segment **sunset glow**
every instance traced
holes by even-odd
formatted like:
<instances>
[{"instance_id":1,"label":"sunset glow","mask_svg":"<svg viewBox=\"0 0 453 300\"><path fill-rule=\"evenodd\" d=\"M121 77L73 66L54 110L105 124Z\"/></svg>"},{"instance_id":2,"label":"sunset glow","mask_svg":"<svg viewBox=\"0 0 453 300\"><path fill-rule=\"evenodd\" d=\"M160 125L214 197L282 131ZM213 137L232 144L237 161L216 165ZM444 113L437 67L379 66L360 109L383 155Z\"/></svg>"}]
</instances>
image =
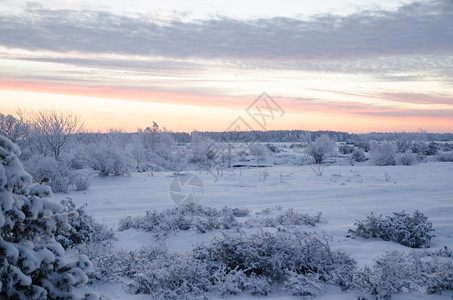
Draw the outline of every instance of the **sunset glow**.
<instances>
[{"instance_id":1,"label":"sunset glow","mask_svg":"<svg viewBox=\"0 0 453 300\"><path fill-rule=\"evenodd\" d=\"M154 121L172 131L224 130L238 117L247 117L246 109L265 90L285 111L284 116L269 124L265 129L334 130L353 132L388 131L412 131L453 132L453 22L453 4L442 1L388 1L356 0L341 6L335 1L313 6L312 1L288 1L287 6L277 8L276 0L260 6L252 1L238 10L229 1L216 6L200 1L190 6L179 1L158 2L139 1L135 11L122 1L92 4L84 1L59 1L43 0L22 5L10 0L0 3L0 113L13 114L19 109L28 112L54 109L74 112L84 118L86 129L94 131L116 128L132 131L149 126ZM253 129L264 129L254 124Z\"/></svg>"}]
</instances>

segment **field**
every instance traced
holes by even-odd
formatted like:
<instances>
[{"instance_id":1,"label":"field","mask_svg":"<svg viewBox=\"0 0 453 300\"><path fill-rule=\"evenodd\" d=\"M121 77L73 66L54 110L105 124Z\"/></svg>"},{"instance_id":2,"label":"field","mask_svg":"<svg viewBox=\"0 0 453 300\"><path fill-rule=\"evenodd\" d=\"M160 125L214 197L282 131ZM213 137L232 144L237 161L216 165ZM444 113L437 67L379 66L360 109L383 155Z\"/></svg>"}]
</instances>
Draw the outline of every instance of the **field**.
<instances>
[{"instance_id":1,"label":"field","mask_svg":"<svg viewBox=\"0 0 453 300\"><path fill-rule=\"evenodd\" d=\"M250 216L238 218L242 224L262 216L275 216L291 208L298 212L314 215L321 212L321 222L313 226L302 226L303 230L315 233L328 243L333 250L343 250L357 261L359 267L371 266L376 259L392 249L408 253L412 251L427 251L423 249L414 250L394 242L349 236L348 232L357 220L362 220L372 212L376 215L388 216L395 212L405 211L411 215L416 209L428 217L435 230L429 249L435 251L444 247L453 248L453 183L452 163L427 162L409 166L371 166L366 164L353 166L347 165L326 165L318 170L311 165L297 166L275 166L264 168L235 168L227 170L217 180L209 173L202 171L192 172L203 181L204 189L199 205L217 208L227 207L250 209ZM113 248L133 251L157 243L155 234L137 229L118 230L119 220L128 216L135 217L144 216L146 211L161 211L177 207L170 197L170 184L175 177L174 172L145 172L116 177L94 177L87 191L72 191L67 194L54 194L54 200L71 197L78 207L87 203L87 212L93 215L96 221L114 229L116 238ZM165 237L165 242L171 250L180 253L191 251L194 245L221 236L225 233L237 234L237 229L218 229L202 233L192 230L172 232ZM130 279L125 278L105 283L96 282L89 284L86 289L96 291L109 299L150 299L150 295L125 293L123 287ZM450 299L452 294L428 295L424 290L410 291L404 290L391 299ZM352 291L342 292L338 287L327 286L319 299L353 299L357 295ZM292 299L298 298L279 290L273 290L266 299ZM247 226L244 230L248 236L256 231L274 229ZM249 299L251 295L244 292L227 298L236 299ZM208 298L222 298L212 292ZM181 192L191 193L190 189Z\"/></svg>"}]
</instances>

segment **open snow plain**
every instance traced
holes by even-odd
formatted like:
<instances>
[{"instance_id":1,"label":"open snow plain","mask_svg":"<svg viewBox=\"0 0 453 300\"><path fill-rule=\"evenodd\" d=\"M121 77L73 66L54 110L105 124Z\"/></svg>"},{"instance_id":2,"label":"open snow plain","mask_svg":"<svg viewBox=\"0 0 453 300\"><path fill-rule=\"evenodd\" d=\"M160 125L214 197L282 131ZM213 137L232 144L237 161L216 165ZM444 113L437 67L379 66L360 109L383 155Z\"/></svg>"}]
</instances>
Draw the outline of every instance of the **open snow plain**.
<instances>
[{"instance_id":1,"label":"open snow plain","mask_svg":"<svg viewBox=\"0 0 453 300\"><path fill-rule=\"evenodd\" d=\"M352 228L357 220L362 220L373 211L375 215L389 216L394 212L406 211L411 214L417 209L427 216L433 225L435 237L430 242L431 249L453 248L453 163L428 162L410 166L389 166L383 167L362 165L356 166L325 166L320 176L311 166L288 167L284 166L276 166L265 168L246 168L226 170L217 180L209 173L198 171L192 172L201 178L204 185L203 196L198 204L215 208L230 207L248 208L252 213L243 220L252 219L261 214L277 215L282 210L293 208L297 211L314 215L320 211L323 220L314 227L307 226L306 230L316 232L325 239L334 250L343 250L358 262L359 266L369 265L386 251L394 249L407 252L413 250L393 242L388 242L376 239L348 238L348 229ZM89 189L84 192L71 192L67 194L55 194L54 199L59 200L69 196L79 206L87 203L87 212L92 213L97 222L117 229L119 220L128 216L134 217L144 216L146 211L170 209L177 205L170 199L169 188L174 176L172 172L156 172L154 173L134 173L129 176L119 177L94 178ZM166 242L173 251L183 252L191 250L194 244L222 235L222 229L203 233L192 231L179 231L168 236ZM152 245L155 241L153 234L134 229L116 232L117 239L113 245L119 249L134 250ZM150 295L133 295L125 293L121 281L104 284L92 284L87 287L102 294L109 299L152 299ZM391 299L451 299L451 292L432 296L421 291L394 295ZM354 292L342 292L339 288L331 287L318 299L356 299ZM271 299L297 299L286 293L277 291L266 298ZM254 296L244 293L237 296L227 296L232 299L248 299Z\"/></svg>"}]
</instances>

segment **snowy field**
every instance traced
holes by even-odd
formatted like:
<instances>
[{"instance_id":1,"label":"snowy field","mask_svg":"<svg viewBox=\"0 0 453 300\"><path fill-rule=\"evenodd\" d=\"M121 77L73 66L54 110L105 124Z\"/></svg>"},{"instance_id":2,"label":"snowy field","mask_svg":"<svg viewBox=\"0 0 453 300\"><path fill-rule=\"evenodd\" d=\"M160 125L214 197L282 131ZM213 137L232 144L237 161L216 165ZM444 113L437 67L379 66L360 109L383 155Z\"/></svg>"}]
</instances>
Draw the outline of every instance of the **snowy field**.
<instances>
[{"instance_id":1,"label":"snowy field","mask_svg":"<svg viewBox=\"0 0 453 300\"><path fill-rule=\"evenodd\" d=\"M432 222L435 236L431 241L431 250L439 249L445 246L453 249L453 163L428 162L410 166L325 166L319 177L311 166L289 167L277 166L266 168L234 169L227 171L215 182L214 177L206 172L193 172L203 180L204 192L199 204L215 208L230 207L248 208L252 213L243 220L252 219L261 214L275 215L288 208L293 208L297 211L314 215L319 212L322 214L322 222L306 229L315 232L326 239L333 250L343 250L358 262L359 266L369 265L386 251L394 249L408 252L413 250L396 243L374 239L348 238L348 231L357 220L362 220L371 213L387 216L403 210L411 214L416 210L420 210ZM95 177L87 191L53 195L56 201L69 196L78 205L88 204L87 211L93 215L97 222L117 229L119 220L128 216L134 217L144 216L146 211L162 210L176 207L169 194L169 186L174 177L172 172L156 172L154 173L134 173L124 177ZM190 231L179 231L167 237L167 243L173 251L183 252L191 250L194 244L221 236L222 232L218 230L205 233ZM117 238L113 245L119 249L134 250L149 246L155 242L153 234L134 229L114 232ZM88 285L88 289L96 291L110 299L150 299L151 295L133 295L125 293L122 287L123 282ZM433 295L412 292L395 295L392 299L451 299L451 294ZM330 287L320 299L353 299L357 297L351 292L342 292L338 287ZM265 299L294 299L298 298L278 291ZM246 299L254 297L244 293L230 299Z\"/></svg>"}]
</instances>

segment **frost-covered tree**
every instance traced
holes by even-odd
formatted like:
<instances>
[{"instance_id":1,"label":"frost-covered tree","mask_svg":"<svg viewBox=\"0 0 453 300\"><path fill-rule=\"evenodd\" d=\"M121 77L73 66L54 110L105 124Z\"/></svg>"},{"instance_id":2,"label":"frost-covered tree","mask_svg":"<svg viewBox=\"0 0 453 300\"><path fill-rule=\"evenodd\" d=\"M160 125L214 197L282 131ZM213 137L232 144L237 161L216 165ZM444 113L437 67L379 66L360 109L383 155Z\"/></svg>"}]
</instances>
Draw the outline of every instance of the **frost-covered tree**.
<instances>
[{"instance_id":1,"label":"frost-covered tree","mask_svg":"<svg viewBox=\"0 0 453 300\"><path fill-rule=\"evenodd\" d=\"M205 150L207 147L206 142L202 135L198 132L195 131L191 133L191 140L190 147L192 151L193 155L192 159L190 160L193 162L198 163L202 161L202 155Z\"/></svg>"},{"instance_id":2,"label":"frost-covered tree","mask_svg":"<svg viewBox=\"0 0 453 300\"><path fill-rule=\"evenodd\" d=\"M63 150L75 134L82 132L83 128L83 122L79 116L69 113L54 111L43 111L31 116L25 121L30 129L27 138L27 143L33 154L40 154L45 156L52 155L55 159L59 161Z\"/></svg>"},{"instance_id":3,"label":"frost-covered tree","mask_svg":"<svg viewBox=\"0 0 453 300\"><path fill-rule=\"evenodd\" d=\"M63 247L54 239L54 231L58 228L68 227L68 213L62 213L62 206L50 200L51 192L50 187L43 185L31 185L31 176L25 172L19 158L20 152L19 147L6 138L0 136L0 295L0 299L77 299L73 288L83 286L88 280L85 272L90 268L91 264L87 258L82 256L72 261L67 260ZM96 299L95 295L86 295L84 299Z\"/></svg>"},{"instance_id":4,"label":"frost-covered tree","mask_svg":"<svg viewBox=\"0 0 453 300\"><path fill-rule=\"evenodd\" d=\"M397 148L393 143L385 142L381 143L373 142L370 145L371 149L370 150L373 162L376 165L381 166L396 165L396 158Z\"/></svg>"},{"instance_id":5,"label":"frost-covered tree","mask_svg":"<svg viewBox=\"0 0 453 300\"><path fill-rule=\"evenodd\" d=\"M27 126L19 119L11 115L5 115L0 113L0 135L4 136L11 140L11 141L16 142L22 139L23 139L24 136L27 130Z\"/></svg>"},{"instance_id":6,"label":"frost-covered tree","mask_svg":"<svg viewBox=\"0 0 453 300\"><path fill-rule=\"evenodd\" d=\"M259 165L265 158L267 153L269 152L267 147L263 145L258 143L255 143L250 146L250 154L254 156L255 156L256 161Z\"/></svg>"},{"instance_id":7,"label":"frost-covered tree","mask_svg":"<svg viewBox=\"0 0 453 300\"><path fill-rule=\"evenodd\" d=\"M312 156L314 159L316 164L320 164L324 161L327 156L336 154L335 153L336 147L334 142L330 139L328 135L321 135L312 143L308 145L306 150L308 155Z\"/></svg>"}]
</instances>

